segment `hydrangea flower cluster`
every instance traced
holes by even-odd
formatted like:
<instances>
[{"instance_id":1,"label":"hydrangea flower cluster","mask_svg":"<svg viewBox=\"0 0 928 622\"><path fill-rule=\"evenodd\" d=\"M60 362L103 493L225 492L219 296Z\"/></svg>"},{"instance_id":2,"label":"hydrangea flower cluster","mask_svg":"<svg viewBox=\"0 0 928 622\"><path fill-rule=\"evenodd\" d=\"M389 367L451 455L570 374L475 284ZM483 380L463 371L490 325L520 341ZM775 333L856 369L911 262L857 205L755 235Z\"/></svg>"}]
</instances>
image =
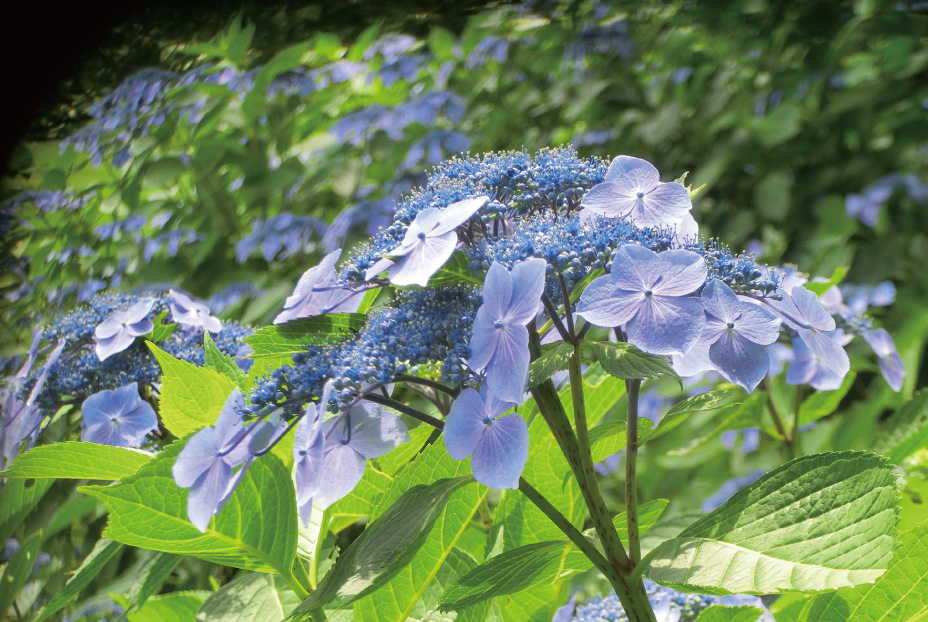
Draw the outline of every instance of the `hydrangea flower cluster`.
<instances>
[{"instance_id":1,"label":"hydrangea flower cluster","mask_svg":"<svg viewBox=\"0 0 928 622\"><path fill-rule=\"evenodd\" d=\"M370 313L366 327L343 340L314 345L257 383L241 412L256 421L244 429L257 428L271 412L299 428L297 493L304 519L311 499L327 506L348 493L362 476L365 462L407 439L405 426L384 405L441 427L441 422L391 399L388 389L394 382L427 382L455 397L444 421L445 445L453 458L471 457L473 472L479 482L498 488L516 488L528 453L527 425L515 409L525 400L529 366L529 332L549 321L557 329L546 337L578 343L580 322L615 330L616 335L647 352L715 371L751 392L771 368L767 349L785 333L797 350L806 346L819 365L842 377L848 370L847 353L833 338L837 322L799 276L758 268L750 257L735 255L716 242L707 245L685 232L691 206L689 191L677 182L663 183L652 164L624 155L609 164L597 159L582 160L569 148L528 154L514 152L454 160L436 168L428 184L399 204L393 222L336 270L337 250L304 274L275 324L334 311L356 310L360 291L392 284L401 287L392 301ZM444 386L414 374L439 368ZM332 408L339 413L326 420L324 415ZM220 496L208 498L213 511Z\"/></svg>"}]
</instances>

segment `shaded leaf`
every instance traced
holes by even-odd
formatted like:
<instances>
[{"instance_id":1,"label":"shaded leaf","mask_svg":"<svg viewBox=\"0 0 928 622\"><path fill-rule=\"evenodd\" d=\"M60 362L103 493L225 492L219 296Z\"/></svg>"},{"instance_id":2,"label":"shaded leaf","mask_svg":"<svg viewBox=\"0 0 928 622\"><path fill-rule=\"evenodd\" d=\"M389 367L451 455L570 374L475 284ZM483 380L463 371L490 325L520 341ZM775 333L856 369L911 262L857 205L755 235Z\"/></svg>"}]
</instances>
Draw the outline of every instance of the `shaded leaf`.
<instances>
[{"instance_id":1,"label":"shaded leaf","mask_svg":"<svg viewBox=\"0 0 928 622\"><path fill-rule=\"evenodd\" d=\"M128 622L194 622L197 618L197 611L211 593L207 591L182 591L153 597L139 609L128 613Z\"/></svg>"},{"instance_id":2,"label":"shaded leaf","mask_svg":"<svg viewBox=\"0 0 928 622\"><path fill-rule=\"evenodd\" d=\"M593 462L598 463L615 454L626 446L627 438L627 425L625 421L610 420L589 430L590 449ZM653 423L649 418L638 418L639 437L643 437L651 431Z\"/></svg>"},{"instance_id":3,"label":"shaded leaf","mask_svg":"<svg viewBox=\"0 0 928 622\"><path fill-rule=\"evenodd\" d=\"M0 487L0 542L5 543L12 535L17 528L38 503L51 486L54 480L45 478L39 479L13 479L6 482Z\"/></svg>"},{"instance_id":4,"label":"shaded leaf","mask_svg":"<svg viewBox=\"0 0 928 622\"><path fill-rule=\"evenodd\" d=\"M531 389L549 378L555 373L565 368L574 350L570 344L561 341L544 347L541 356L537 359L531 362L529 369L529 377L527 389Z\"/></svg>"},{"instance_id":5,"label":"shaded leaf","mask_svg":"<svg viewBox=\"0 0 928 622\"><path fill-rule=\"evenodd\" d=\"M355 313L331 313L322 315L294 320L283 324L267 326L257 330L254 334L243 339L255 350L248 358L259 360L264 359L290 359L294 353L304 352L311 344L324 343L331 339L343 338L363 328L367 320L367 315Z\"/></svg>"},{"instance_id":6,"label":"shaded leaf","mask_svg":"<svg viewBox=\"0 0 928 622\"><path fill-rule=\"evenodd\" d=\"M923 390L918 393L885 422L885 426L889 431L877 439L874 450L879 453L886 455L893 463L900 464L903 460L916 451L928 445L928 390Z\"/></svg>"},{"instance_id":7,"label":"shaded leaf","mask_svg":"<svg viewBox=\"0 0 928 622\"><path fill-rule=\"evenodd\" d=\"M838 389L827 391L817 391L804 400L800 407L799 425L805 425L831 414L837 410L840 403L851 387L856 377L856 373L851 370L845 377L841 385Z\"/></svg>"},{"instance_id":8,"label":"shaded leaf","mask_svg":"<svg viewBox=\"0 0 928 622\"><path fill-rule=\"evenodd\" d=\"M641 380L656 377L663 375L668 375L683 383L671 366L668 357L645 353L632 344L594 341L588 341L583 344L593 351L598 361L609 374L624 380Z\"/></svg>"},{"instance_id":9,"label":"shaded leaf","mask_svg":"<svg viewBox=\"0 0 928 622\"><path fill-rule=\"evenodd\" d=\"M32 534L13 555L11 559L7 562L0 577L0 615L5 614L27 582L34 566L43 538L43 532L39 531ZM13 620L12 616L6 619Z\"/></svg>"},{"instance_id":10,"label":"shaded leaf","mask_svg":"<svg viewBox=\"0 0 928 622\"><path fill-rule=\"evenodd\" d=\"M758 618L764 613L761 609L751 606L743 606L731 607L719 605L711 605L702 611L697 618L695 622L757 622Z\"/></svg>"},{"instance_id":11,"label":"shaded leaf","mask_svg":"<svg viewBox=\"0 0 928 622\"><path fill-rule=\"evenodd\" d=\"M93 549L78 569L73 573L63 589L58 590L40 613L38 619L43 620L52 616L76 598L123 548L123 544L109 540L101 537L96 543Z\"/></svg>"},{"instance_id":12,"label":"shaded leaf","mask_svg":"<svg viewBox=\"0 0 928 622\"><path fill-rule=\"evenodd\" d=\"M677 427L687 419L690 414L697 412L709 411L726 406L735 406L735 404L722 404L729 398L734 395L734 391L722 390L715 390L690 397L674 404L660 420L657 427L648 434L641 436L641 443L658 438Z\"/></svg>"},{"instance_id":13,"label":"shaded leaf","mask_svg":"<svg viewBox=\"0 0 928 622\"><path fill-rule=\"evenodd\" d=\"M203 604L196 616L197 622L281 622L301 601L282 577L273 574L249 573L237 578L210 595Z\"/></svg>"}]
</instances>

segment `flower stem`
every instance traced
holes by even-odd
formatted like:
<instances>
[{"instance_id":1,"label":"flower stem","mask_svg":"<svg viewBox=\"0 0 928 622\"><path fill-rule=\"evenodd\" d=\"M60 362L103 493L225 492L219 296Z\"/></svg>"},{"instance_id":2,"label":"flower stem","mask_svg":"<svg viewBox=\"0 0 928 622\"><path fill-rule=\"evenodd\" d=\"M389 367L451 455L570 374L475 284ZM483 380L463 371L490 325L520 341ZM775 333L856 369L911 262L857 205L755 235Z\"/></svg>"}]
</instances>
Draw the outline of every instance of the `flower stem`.
<instances>
[{"instance_id":1,"label":"flower stem","mask_svg":"<svg viewBox=\"0 0 928 622\"><path fill-rule=\"evenodd\" d=\"M763 380L766 396L766 400L769 412L777 431L783 438L791 457L795 458L796 454L793 442L793 436L786 430L776 404L773 398L773 387L768 375Z\"/></svg>"},{"instance_id":2,"label":"flower stem","mask_svg":"<svg viewBox=\"0 0 928 622\"><path fill-rule=\"evenodd\" d=\"M629 556L633 566L638 564L641 559L641 553L639 527L637 511L638 502L637 493L637 477L638 423L638 408L639 392L641 384L641 380L630 380L626 382L627 402L627 433L626 456L626 475L625 482L627 523L629 542Z\"/></svg>"}]
</instances>

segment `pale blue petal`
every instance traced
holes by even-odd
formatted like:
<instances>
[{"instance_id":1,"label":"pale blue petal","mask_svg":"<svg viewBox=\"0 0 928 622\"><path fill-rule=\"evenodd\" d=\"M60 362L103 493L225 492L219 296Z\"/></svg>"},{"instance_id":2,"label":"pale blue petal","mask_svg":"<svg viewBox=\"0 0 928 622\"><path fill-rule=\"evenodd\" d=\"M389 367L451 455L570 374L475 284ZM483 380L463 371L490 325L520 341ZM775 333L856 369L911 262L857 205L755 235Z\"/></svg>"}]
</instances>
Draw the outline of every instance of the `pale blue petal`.
<instances>
[{"instance_id":1,"label":"pale blue petal","mask_svg":"<svg viewBox=\"0 0 928 622\"><path fill-rule=\"evenodd\" d=\"M889 385L896 392L901 390L906 373L903 363L891 336L885 329L880 329L865 331L862 336L879 358L878 363L882 374Z\"/></svg>"},{"instance_id":2,"label":"pale blue petal","mask_svg":"<svg viewBox=\"0 0 928 622\"><path fill-rule=\"evenodd\" d=\"M700 299L707 313L716 318L723 324L732 321L741 315L741 303L731 288L723 282L716 280L712 280L706 285L701 294Z\"/></svg>"},{"instance_id":3,"label":"pale blue petal","mask_svg":"<svg viewBox=\"0 0 928 622\"><path fill-rule=\"evenodd\" d=\"M637 227L652 227L672 225L680 222L683 216L693 208L688 192L685 187L678 183L662 183L649 192L630 213L632 221Z\"/></svg>"},{"instance_id":4,"label":"pale blue petal","mask_svg":"<svg viewBox=\"0 0 928 622\"><path fill-rule=\"evenodd\" d=\"M714 316L707 313L706 316L706 324L699 340L698 344L703 345L710 345L716 342L723 333L728 330L727 323L720 320Z\"/></svg>"},{"instance_id":5,"label":"pale blue petal","mask_svg":"<svg viewBox=\"0 0 928 622\"><path fill-rule=\"evenodd\" d=\"M614 218L626 217L637 204L636 196L622 192L615 183L602 183L593 187L581 200L582 207L597 215Z\"/></svg>"},{"instance_id":6,"label":"pale blue petal","mask_svg":"<svg viewBox=\"0 0 928 622\"><path fill-rule=\"evenodd\" d=\"M365 272L365 279L369 280L378 276L392 266L396 262L393 260L385 257L380 259L368 268Z\"/></svg>"},{"instance_id":7,"label":"pale blue petal","mask_svg":"<svg viewBox=\"0 0 928 622\"><path fill-rule=\"evenodd\" d=\"M378 410L378 414L373 414L363 408L355 408L351 410L353 428L349 446L362 456L368 459L373 459L383 456L410 439L406 425L398 416L391 413Z\"/></svg>"},{"instance_id":8,"label":"pale blue petal","mask_svg":"<svg viewBox=\"0 0 928 622\"><path fill-rule=\"evenodd\" d=\"M81 441L120 447L127 447L126 441L120 433L118 423L106 421L91 425L86 426L82 426Z\"/></svg>"},{"instance_id":9,"label":"pale blue petal","mask_svg":"<svg viewBox=\"0 0 928 622\"><path fill-rule=\"evenodd\" d=\"M705 325L705 313L697 298L689 298L653 296L650 302L642 304L638 314L627 325L628 340L641 349L652 354L686 354L698 341Z\"/></svg>"},{"instance_id":10,"label":"pale blue petal","mask_svg":"<svg viewBox=\"0 0 928 622\"><path fill-rule=\"evenodd\" d=\"M246 432L243 418L244 404L244 396L239 388L235 388L227 399L215 425L220 452L225 452L223 458L231 467L240 464L250 455L249 450L250 439L244 437L250 432L254 432L254 428Z\"/></svg>"},{"instance_id":11,"label":"pale blue petal","mask_svg":"<svg viewBox=\"0 0 928 622\"><path fill-rule=\"evenodd\" d=\"M590 283L581 295L577 305L577 313L587 321L597 326L606 327L614 327L625 323L637 314L645 299L643 292L617 289L611 276L607 275L599 277Z\"/></svg>"},{"instance_id":12,"label":"pale blue petal","mask_svg":"<svg viewBox=\"0 0 928 622\"><path fill-rule=\"evenodd\" d=\"M247 472L247 470L254 460L254 456L250 456L242 463L240 468L232 475L227 484L223 495L216 507L214 514L218 514L229 500Z\"/></svg>"},{"instance_id":13,"label":"pale blue petal","mask_svg":"<svg viewBox=\"0 0 928 622\"><path fill-rule=\"evenodd\" d=\"M494 355L487 367L487 382L490 390L500 399L516 403L522 403L527 382L530 357L528 349L528 330L523 326L508 326L499 331L500 335Z\"/></svg>"},{"instance_id":14,"label":"pale blue petal","mask_svg":"<svg viewBox=\"0 0 928 622\"><path fill-rule=\"evenodd\" d=\"M94 336L98 341L110 339L119 333L125 331L125 312L119 312L104 319L94 330Z\"/></svg>"},{"instance_id":15,"label":"pale blue petal","mask_svg":"<svg viewBox=\"0 0 928 622\"><path fill-rule=\"evenodd\" d=\"M294 465L297 499L297 503L301 505L305 503L318 493L321 483L324 455L325 441L320 428L314 425L305 418L298 426L294 447Z\"/></svg>"},{"instance_id":16,"label":"pale blue petal","mask_svg":"<svg viewBox=\"0 0 928 622\"><path fill-rule=\"evenodd\" d=\"M672 365L677 374L684 377L688 377L708 371L714 371L715 367L709 359L709 344L697 343L686 355L672 354Z\"/></svg>"},{"instance_id":17,"label":"pale blue petal","mask_svg":"<svg viewBox=\"0 0 928 622\"><path fill-rule=\"evenodd\" d=\"M461 392L453 402L445 423L442 435L449 455L456 460L461 460L471 455L482 436L485 425L483 421L488 415L484 400L476 390L469 388Z\"/></svg>"},{"instance_id":18,"label":"pale blue petal","mask_svg":"<svg viewBox=\"0 0 928 622\"><path fill-rule=\"evenodd\" d=\"M438 236L428 236L413 248L388 270L389 279L394 285L407 286L415 284L425 287L429 279L436 271L440 269L452 254L457 244L457 233L449 232Z\"/></svg>"},{"instance_id":19,"label":"pale blue petal","mask_svg":"<svg viewBox=\"0 0 928 622\"><path fill-rule=\"evenodd\" d=\"M792 299L805 320L811 327L823 331L835 330L835 319L827 312L818 298L814 293L802 287L798 286L793 288L792 293Z\"/></svg>"},{"instance_id":20,"label":"pale blue petal","mask_svg":"<svg viewBox=\"0 0 928 622\"><path fill-rule=\"evenodd\" d=\"M792 355L786 376L787 383L795 385L806 384L810 382L815 376L819 366L812 353L803 341L798 338L794 338Z\"/></svg>"},{"instance_id":21,"label":"pale blue petal","mask_svg":"<svg viewBox=\"0 0 928 622\"><path fill-rule=\"evenodd\" d=\"M146 299L133 304L125 313L126 321L127 324L133 324L143 320L150 312L154 304L154 300Z\"/></svg>"},{"instance_id":22,"label":"pale blue petal","mask_svg":"<svg viewBox=\"0 0 928 622\"><path fill-rule=\"evenodd\" d=\"M301 504L298 504L298 509L300 517L304 527L308 527L310 517L311 519L313 499L311 498Z\"/></svg>"},{"instance_id":23,"label":"pale blue petal","mask_svg":"<svg viewBox=\"0 0 928 622\"><path fill-rule=\"evenodd\" d=\"M483 435L473 451L471 464L474 477L479 482L490 487L516 489L528 455L529 441L527 425L519 414L511 414L486 424Z\"/></svg>"},{"instance_id":24,"label":"pale blue petal","mask_svg":"<svg viewBox=\"0 0 928 622\"><path fill-rule=\"evenodd\" d=\"M95 346L95 350L99 360L103 361L113 355L123 351L129 347L135 341L135 337L129 334L127 330L123 330L111 337L103 340L98 340Z\"/></svg>"},{"instance_id":25,"label":"pale blue petal","mask_svg":"<svg viewBox=\"0 0 928 622\"><path fill-rule=\"evenodd\" d=\"M660 178L658 170L650 163L645 160L635 157L622 155L615 158L610 165L605 176L605 181L617 183L629 194L633 194L639 191L647 192L654 188L659 182Z\"/></svg>"},{"instance_id":26,"label":"pale blue petal","mask_svg":"<svg viewBox=\"0 0 928 622\"><path fill-rule=\"evenodd\" d=\"M481 388L480 395L484 402L485 406L485 412L491 417L496 417L513 408L517 404L513 402L501 399L490 390L488 385L484 384Z\"/></svg>"},{"instance_id":27,"label":"pale blue petal","mask_svg":"<svg viewBox=\"0 0 928 622\"><path fill-rule=\"evenodd\" d=\"M763 346L754 343L732 331L726 331L717 342L712 345L709 350L710 359L720 374L728 380L740 386L750 393L754 390L767 373L769 366L769 358Z\"/></svg>"},{"instance_id":28,"label":"pale blue petal","mask_svg":"<svg viewBox=\"0 0 928 622\"><path fill-rule=\"evenodd\" d=\"M835 373L843 377L850 369L849 359L845 350L825 334L819 331L801 328L797 331L802 340L821 364Z\"/></svg>"},{"instance_id":29,"label":"pale blue petal","mask_svg":"<svg viewBox=\"0 0 928 622\"><path fill-rule=\"evenodd\" d=\"M539 258L533 258L522 262L513 267L511 274L512 291L507 315L510 321L519 324L524 325L536 317L542 294L544 293L547 262Z\"/></svg>"},{"instance_id":30,"label":"pale blue petal","mask_svg":"<svg viewBox=\"0 0 928 622\"><path fill-rule=\"evenodd\" d=\"M191 489L187 501L188 516L191 522L200 532L206 532L210 519L218 509L224 497L229 483L232 477L231 467L221 460L215 460L196 482Z\"/></svg>"},{"instance_id":31,"label":"pale blue petal","mask_svg":"<svg viewBox=\"0 0 928 622\"><path fill-rule=\"evenodd\" d=\"M653 282L653 292L666 296L682 296L693 292L703 285L708 275L707 267L704 259L695 252L683 250L669 250L656 255L660 261L655 267L661 277L660 282Z\"/></svg>"},{"instance_id":32,"label":"pale blue petal","mask_svg":"<svg viewBox=\"0 0 928 622\"><path fill-rule=\"evenodd\" d=\"M366 460L349 446L337 441L326 449L323 465L323 475L317 502L320 507L324 509L351 492L363 476L366 465Z\"/></svg>"},{"instance_id":33,"label":"pale blue petal","mask_svg":"<svg viewBox=\"0 0 928 622\"><path fill-rule=\"evenodd\" d=\"M472 335L469 343L470 357L467 362L469 367L474 371L478 373L484 370L492 359L497 348L497 344L500 338L500 331L494 325L494 321L490 316L491 311L485 306L481 306L477 311L472 330Z\"/></svg>"},{"instance_id":34,"label":"pale blue petal","mask_svg":"<svg viewBox=\"0 0 928 622\"><path fill-rule=\"evenodd\" d=\"M770 345L778 340L780 333L780 323L777 317L764 308L754 304L743 302L739 302L741 306L741 316L735 323L735 329L739 334L753 342L763 345Z\"/></svg>"},{"instance_id":35,"label":"pale blue petal","mask_svg":"<svg viewBox=\"0 0 928 622\"><path fill-rule=\"evenodd\" d=\"M440 235L452 231L469 220L478 210L488 203L490 197L484 196L459 201L448 206L440 212L440 222L436 225L432 231L432 235Z\"/></svg>"},{"instance_id":36,"label":"pale blue petal","mask_svg":"<svg viewBox=\"0 0 928 622\"><path fill-rule=\"evenodd\" d=\"M204 428L191 437L179 454L172 468L172 475L178 486L182 488L190 488L215 462L222 462L217 453L217 437L214 428Z\"/></svg>"},{"instance_id":37,"label":"pale blue petal","mask_svg":"<svg viewBox=\"0 0 928 622\"><path fill-rule=\"evenodd\" d=\"M614 254L611 269L611 275L614 286L624 290L643 293L651 289L663 279L666 267L657 254L649 249L637 245L625 244Z\"/></svg>"},{"instance_id":38,"label":"pale blue petal","mask_svg":"<svg viewBox=\"0 0 928 622\"><path fill-rule=\"evenodd\" d=\"M483 288L483 304L481 308L485 307L491 324L497 320L501 320L505 318L509 309L513 294L513 282L511 274L502 264L495 262L488 269Z\"/></svg>"}]
</instances>

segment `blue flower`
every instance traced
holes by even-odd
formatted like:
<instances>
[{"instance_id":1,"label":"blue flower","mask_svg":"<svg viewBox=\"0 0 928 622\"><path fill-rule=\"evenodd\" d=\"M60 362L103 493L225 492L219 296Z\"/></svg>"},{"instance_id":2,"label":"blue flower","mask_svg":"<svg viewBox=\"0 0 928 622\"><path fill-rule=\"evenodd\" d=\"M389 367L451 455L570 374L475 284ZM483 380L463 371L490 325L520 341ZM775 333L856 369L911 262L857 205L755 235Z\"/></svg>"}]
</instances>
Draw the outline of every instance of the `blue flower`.
<instances>
[{"instance_id":1,"label":"blue flower","mask_svg":"<svg viewBox=\"0 0 928 622\"><path fill-rule=\"evenodd\" d=\"M194 327L198 327L213 333L219 333L222 329L222 322L217 318L210 315L210 310L205 304L197 302L179 291L169 290L171 298L170 307L172 318L177 323Z\"/></svg>"},{"instance_id":2,"label":"blue flower","mask_svg":"<svg viewBox=\"0 0 928 622\"><path fill-rule=\"evenodd\" d=\"M700 298L707 316L706 325L700 343L709 344L709 358L718 372L725 378L751 392L763 378L769 369L769 358L764 347L775 342L779 335L779 321L773 314L757 305L739 300L732 289L720 281L711 281L704 289Z\"/></svg>"},{"instance_id":3,"label":"blue flower","mask_svg":"<svg viewBox=\"0 0 928 622\"><path fill-rule=\"evenodd\" d=\"M407 286L415 284L425 287L429 279L450 257L458 243L458 237L455 229L466 222L474 214L489 201L488 197L483 196L450 204L446 209L429 208L418 213L415 219L408 228L402 243L397 247L384 254L391 259L383 259L375 264L368 272L368 276L373 276L388 268L389 279L394 285Z\"/></svg>"},{"instance_id":4,"label":"blue flower","mask_svg":"<svg viewBox=\"0 0 928 622\"><path fill-rule=\"evenodd\" d=\"M338 417L326 421L322 428L326 443L322 471L322 479L318 494L317 504L324 509L351 492L363 476L367 460L383 456L410 439L406 426L398 416L383 411L379 405L363 404L352 408Z\"/></svg>"},{"instance_id":5,"label":"blue flower","mask_svg":"<svg viewBox=\"0 0 928 622\"><path fill-rule=\"evenodd\" d=\"M483 303L476 313L470 346L471 356L467 364L477 373L486 370L489 389L497 398L521 404L528 377L529 360L527 323L536 317L545 283L546 262L541 259L530 259L515 266L510 274L499 262L492 264L487 273L483 291Z\"/></svg>"},{"instance_id":6,"label":"blue flower","mask_svg":"<svg viewBox=\"0 0 928 622\"><path fill-rule=\"evenodd\" d=\"M135 341L135 337L147 334L153 330L153 322L146 318L154 304L154 300L141 300L125 310L117 312L108 317L96 327L94 334L97 356L102 361L113 355L126 349Z\"/></svg>"},{"instance_id":7,"label":"blue flower","mask_svg":"<svg viewBox=\"0 0 928 622\"><path fill-rule=\"evenodd\" d=\"M882 374L889 385L896 392L900 391L906 375L906 371L894 343L893 339L885 329L863 331L863 338L870 346L879 359L878 363Z\"/></svg>"},{"instance_id":8,"label":"blue flower","mask_svg":"<svg viewBox=\"0 0 928 622\"><path fill-rule=\"evenodd\" d=\"M520 477L527 460L529 444L528 430L524 419L517 413L499 417L503 413L512 408L515 404L498 399L485 385L482 394L470 388L461 392L453 403L444 428L443 437L449 455L458 461L470 456L473 475L478 482L494 488L518 488Z\"/></svg>"},{"instance_id":9,"label":"blue flower","mask_svg":"<svg viewBox=\"0 0 928 622\"><path fill-rule=\"evenodd\" d=\"M593 187L582 200L581 205L592 213L611 218L629 218L637 227L649 227L677 224L693 207L687 188L676 182L662 183L657 169L647 161L629 156L619 156L613 160L606 174L604 182Z\"/></svg>"},{"instance_id":10,"label":"blue flower","mask_svg":"<svg viewBox=\"0 0 928 622\"><path fill-rule=\"evenodd\" d=\"M849 360L845 350L826 334L836 328L835 320L825 309L815 294L801 286L792 287L791 295L780 289L776 291L782 300L763 299L786 323L790 327L797 331L800 338L822 365L841 377L847 374L850 368Z\"/></svg>"},{"instance_id":11,"label":"blue flower","mask_svg":"<svg viewBox=\"0 0 928 622\"><path fill-rule=\"evenodd\" d=\"M625 324L629 342L652 354L686 354L698 341L707 322L699 299L684 297L703 285L708 273L705 260L696 253L684 250L669 250L659 254L637 245L625 245L615 253L610 274L595 279L582 294L577 307L579 316L598 326L615 327Z\"/></svg>"},{"instance_id":12,"label":"blue flower","mask_svg":"<svg viewBox=\"0 0 928 622\"><path fill-rule=\"evenodd\" d=\"M844 374L839 374L822 364L820 360L801 339L793 338L793 348L786 377L787 383L796 385L801 384L808 384L816 390L834 390L840 387L844 378ZM846 345L853 337L840 330L835 330L827 333L828 338L835 342L839 346Z\"/></svg>"},{"instance_id":13,"label":"blue flower","mask_svg":"<svg viewBox=\"0 0 928 622\"><path fill-rule=\"evenodd\" d=\"M146 436L158 427L157 416L149 403L140 398L137 383L133 382L125 386L112 390L103 390L87 398L82 404L82 441L121 447L138 447L143 443Z\"/></svg>"},{"instance_id":14,"label":"blue flower","mask_svg":"<svg viewBox=\"0 0 928 622\"><path fill-rule=\"evenodd\" d=\"M304 415L297 427L293 450L297 505L303 522L307 524L311 513L312 499L319 491L322 483L322 467L324 459L325 439L322 430L322 421L328 406L329 399L333 384L331 380L325 384L319 402L315 404L308 404Z\"/></svg>"},{"instance_id":15,"label":"blue flower","mask_svg":"<svg viewBox=\"0 0 928 622\"><path fill-rule=\"evenodd\" d=\"M274 320L274 325L295 319L309 317L330 312L355 312L363 299L363 292L356 292L336 283L335 265L341 253L340 248L325 256L319 264L305 272L301 277L292 295L287 298L284 304L284 309Z\"/></svg>"},{"instance_id":16,"label":"blue flower","mask_svg":"<svg viewBox=\"0 0 928 622\"><path fill-rule=\"evenodd\" d=\"M204 428L191 437L178 456L172 470L173 477L178 486L191 489L187 501L188 518L201 532L205 532L211 517L219 512L228 500L254 457L250 452L242 415L244 408L244 397L240 389L235 389L226 401L214 427Z\"/></svg>"}]
</instances>

